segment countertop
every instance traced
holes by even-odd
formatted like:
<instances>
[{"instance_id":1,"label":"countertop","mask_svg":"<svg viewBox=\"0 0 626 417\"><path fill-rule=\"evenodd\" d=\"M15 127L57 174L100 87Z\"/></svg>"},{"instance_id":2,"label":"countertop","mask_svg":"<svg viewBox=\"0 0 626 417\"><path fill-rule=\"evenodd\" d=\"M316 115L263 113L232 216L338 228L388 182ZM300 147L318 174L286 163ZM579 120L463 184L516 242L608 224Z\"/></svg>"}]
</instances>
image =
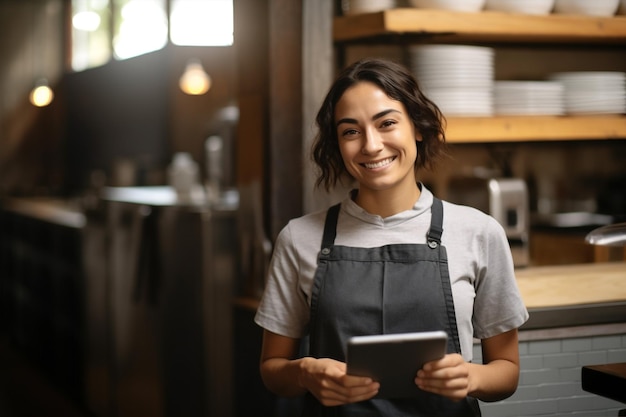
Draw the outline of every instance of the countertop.
<instances>
[{"instance_id":1,"label":"countertop","mask_svg":"<svg viewBox=\"0 0 626 417\"><path fill-rule=\"evenodd\" d=\"M617 323L626 323L626 262L609 262L605 263L594 263L520 268L515 271L521 294L530 315L528 322L522 326L522 330L549 329L560 327L603 325ZM235 305L239 308L254 311L258 305L258 299L254 297L240 297L235 300Z\"/></svg>"},{"instance_id":2,"label":"countertop","mask_svg":"<svg viewBox=\"0 0 626 417\"><path fill-rule=\"evenodd\" d=\"M181 199L177 194L174 188L170 186L146 186L124 187L105 187L102 191L102 198L107 201L119 202L155 206L184 206L200 208L226 209L233 210L237 209L239 204L239 194L237 190L233 189L225 189L220 191L219 195L211 199L207 190L205 187L199 185L194 187L187 199Z\"/></svg>"},{"instance_id":3,"label":"countertop","mask_svg":"<svg viewBox=\"0 0 626 417\"><path fill-rule=\"evenodd\" d=\"M54 198L40 197L42 198L19 198L5 199L0 202L3 209L7 210L47 222L64 226L76 228L81 228L85 226L86 222L86 218L80 206L76 201Z\"/></svg>"},{"instance_id":4,"label":"countertop","mask_svg":"<svg viewBox=\"0 0 626 417\"><path fill-rule=\"evenodd\" d=\"M597 263L536 267L516 270L517 281L523 298L527 308L558 307L576 305L626 301L626 262L608 262L606 263Z\"/></svg>"},{"instance_id":5,"label":"countertop","mask_svg":"<svg viewBox=\"0 0 626 417\"><path fill-rule=\"evenodd\" d=\"M516 275L521 294L531 316L522 329L535 329L615 323L626 323L626 262L608 262L606 263L593 263L556 266L532 267L516 270Z\"/></svg>"}]
</instances>

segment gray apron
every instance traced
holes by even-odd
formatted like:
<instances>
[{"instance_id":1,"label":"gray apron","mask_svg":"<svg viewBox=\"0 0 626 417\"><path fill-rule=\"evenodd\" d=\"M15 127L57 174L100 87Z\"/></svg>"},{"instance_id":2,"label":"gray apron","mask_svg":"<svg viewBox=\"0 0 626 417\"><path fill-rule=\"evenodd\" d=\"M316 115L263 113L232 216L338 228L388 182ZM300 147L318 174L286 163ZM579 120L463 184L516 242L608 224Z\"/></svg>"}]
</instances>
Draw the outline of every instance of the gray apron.
<instances>
[{"instance_id":1,"label":"gray apron","mask_svg":"<svg viewBox=\"0 0 626 417\"><path fill-rule=\"evenodd\" d=\"M441 245L443 210L441 201L435 197L432 208L432 217L427 244L396 244L373 248L360 248L335 245L336 227L340 205L333 206L328 210L320 253L312 292L309 354L314 357L326 357L345 362L347 342L351 336L440 330L446 331L449 337L447 353L461 353L445 248ZM323 407L310 392L305 398L304 411L305 416L479 416L480 412L476 400L472 398L457 402L419 390L416 386L416 397L408 399L376 399L335 407Z\"/></svg>"}]
</instances>

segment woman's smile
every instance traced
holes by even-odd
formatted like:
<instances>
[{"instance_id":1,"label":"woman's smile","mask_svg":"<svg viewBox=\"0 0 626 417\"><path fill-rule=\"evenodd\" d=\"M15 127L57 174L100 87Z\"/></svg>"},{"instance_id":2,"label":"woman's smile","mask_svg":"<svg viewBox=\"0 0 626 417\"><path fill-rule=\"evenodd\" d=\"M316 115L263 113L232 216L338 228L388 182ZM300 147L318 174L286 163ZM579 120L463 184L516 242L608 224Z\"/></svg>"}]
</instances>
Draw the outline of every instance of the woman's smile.
<instances>
[{"instance_id":1,"label":"woman's smile","mask_svg":"<svg viewBox=\"0 0 626 417\"><path fill-rule=\"evenodd\" d=\"M376 169L385 167L392 163L396 158L396 156L391 157L380 160L381 161L362 163L361 165L368 169Z\"/></svg>"}]
</instances>

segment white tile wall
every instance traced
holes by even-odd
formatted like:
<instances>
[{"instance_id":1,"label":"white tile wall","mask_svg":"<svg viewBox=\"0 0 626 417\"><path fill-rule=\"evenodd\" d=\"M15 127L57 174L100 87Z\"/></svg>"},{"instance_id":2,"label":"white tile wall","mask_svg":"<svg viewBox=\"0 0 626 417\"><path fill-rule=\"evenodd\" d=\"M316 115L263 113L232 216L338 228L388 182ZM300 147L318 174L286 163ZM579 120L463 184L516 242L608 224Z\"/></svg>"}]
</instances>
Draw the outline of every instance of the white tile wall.
<instances>
[{"instance_id":1,"label":"white tile wall","mask_svg":"<svg viewBox=\"0 0 626 417\"><path fill-rule=\"evenodd\" d=\"M521 369L519 386L515 394L504 401L493 403L480 403L483 417L535 416L548 417L594 417L617 416L620 409L626 409L626 405L582 390L581 383L581 366L619 362L626 362L626 334L618 335L578 337L565 339L521 341L519 346ZM474 347L474 362L481 362L480 347L477 343Z\"/></svg>"}]
</instances>

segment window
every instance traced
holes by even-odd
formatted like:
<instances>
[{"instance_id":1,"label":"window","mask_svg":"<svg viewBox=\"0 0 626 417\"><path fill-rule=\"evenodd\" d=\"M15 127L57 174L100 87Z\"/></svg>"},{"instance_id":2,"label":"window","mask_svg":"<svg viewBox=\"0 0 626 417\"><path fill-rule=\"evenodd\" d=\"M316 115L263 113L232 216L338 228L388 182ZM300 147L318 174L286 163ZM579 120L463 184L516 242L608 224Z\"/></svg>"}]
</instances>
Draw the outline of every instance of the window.
<instances>
[{"instance_id":1,"label":"window","mask_svg":"<svg viewBox=\"0 0 626 417\"><path fill-rule=\"evenodd\" d=\"M161 49L168 43L168 25L165 0L114 0L114 17L113 50L116 59L126 59Z\"/></svg>"},{"instance_id":2,"label":"window","mask_svg":"<svg viewBox=\"0 0 626 417\"><path fill-rule=\"evenodd\" d=\"M213 46L229 46L233 44L233 0L77 0L72 0L72 69L78 71L105 64L113 57L121 60L158 50L166 46L169 38L174 45ZM170 13L169 20L167 15L168 1ZM168 22L170 31L168 35Z\"/></svg>"},{"instance_id":3,"label":"window","mask_svg":"<svg viewBox=\"0 0 626 417\"><path fill-rule=\"evenodd\" d=\"M232 0L171 0L170 35L172 43L179 45L214 46L228 46L233 44L233 7Z\"/></svg>"},{"instance_id":4,"label":"window","mask_svg":"<svg viewBox=\"0 0 626 417\"><path fill-rule=\"evenodd\" d=\"M109 0L73 0L72 3L73 12L72 17L72 70L79 71L88 68L98 66L108 62L111 56L110 33L110 7Z\"/></svg>"}]
</instances>

